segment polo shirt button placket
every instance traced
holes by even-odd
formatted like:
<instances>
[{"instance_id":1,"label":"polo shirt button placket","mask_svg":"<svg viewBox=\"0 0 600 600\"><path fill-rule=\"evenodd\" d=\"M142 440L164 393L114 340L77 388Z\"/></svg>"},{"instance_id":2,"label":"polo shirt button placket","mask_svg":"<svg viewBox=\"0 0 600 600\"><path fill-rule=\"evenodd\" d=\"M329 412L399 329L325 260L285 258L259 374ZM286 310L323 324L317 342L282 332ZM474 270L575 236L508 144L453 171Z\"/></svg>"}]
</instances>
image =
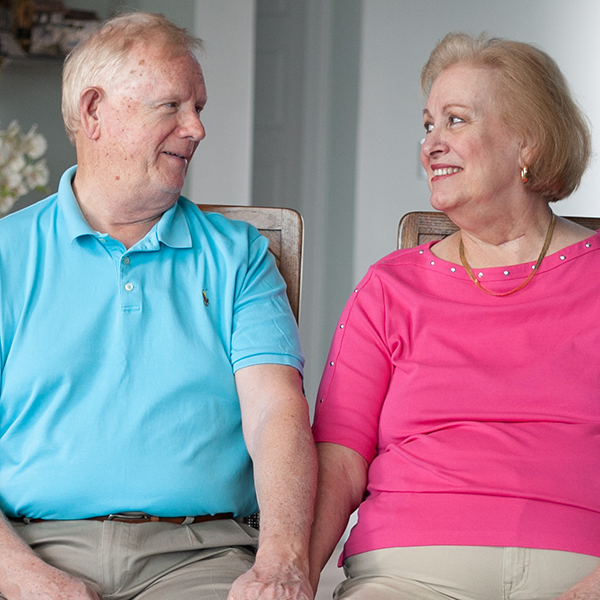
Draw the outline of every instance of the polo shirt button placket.
<instances>
[{"instance_id":1,"label":"polo shirt button placket","mask_svg":"<svg viewBox=\"0 0 600 600\"><path fill-rule=\"evenodd\" d=\"M122 310L138 312L141 307L139 294L141 290L139 286L133 283L130 279L130 269L132 265L132 259L128 256L122 256L120 263L120 272L122 291L121 306Z\"/></svg>"}]
</instances>

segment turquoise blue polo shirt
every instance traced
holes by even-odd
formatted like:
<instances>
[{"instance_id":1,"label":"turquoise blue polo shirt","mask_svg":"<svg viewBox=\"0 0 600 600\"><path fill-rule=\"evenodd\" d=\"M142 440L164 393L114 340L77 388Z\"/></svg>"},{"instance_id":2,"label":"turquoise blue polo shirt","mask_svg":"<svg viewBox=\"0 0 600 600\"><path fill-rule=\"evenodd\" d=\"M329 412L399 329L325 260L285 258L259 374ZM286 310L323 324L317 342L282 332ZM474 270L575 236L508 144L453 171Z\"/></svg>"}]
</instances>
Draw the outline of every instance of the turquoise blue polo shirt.
<instances>
[{"instance_id":1,"label":"turquoise blue polo shirt","mask_svg":"<svg viewBox=\"0 0 600 600\"><path fill-rule=\"evenodd\" d=\"M201 211L182 196L143 239L128 250L118 241L92 230L82 215L71 187L75 166L63 174L57 194L0 221L0 508L9 516L51 519L77 519L135 509L162 516L195 515L228 512L243 516L257 510L251 462L244 443L234 373L240 368L260 364L283 364L302 370L303 362L296 325L285 295L285 286L264 237L248 224Z\"/></svg>"}]
</instances>

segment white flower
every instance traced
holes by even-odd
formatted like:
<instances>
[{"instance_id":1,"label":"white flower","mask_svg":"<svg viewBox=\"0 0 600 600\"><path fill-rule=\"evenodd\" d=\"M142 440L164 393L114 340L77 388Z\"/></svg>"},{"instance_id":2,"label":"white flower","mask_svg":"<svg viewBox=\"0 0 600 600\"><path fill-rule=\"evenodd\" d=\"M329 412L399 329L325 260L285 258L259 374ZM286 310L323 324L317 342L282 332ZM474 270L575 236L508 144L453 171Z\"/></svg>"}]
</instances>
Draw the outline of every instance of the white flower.
<instances>
[{"instance_id":1,"label":"white flower","mask_svg":"<svg viewBox=\"0 0 600 600\"><path fill-rule=\"evenodd\" d=\"M20 127L17 121L16 120L12 120L9 125L7 130L6 133L9 137L18 138L22 137L21 136L21 132Z\"/></svg>"},{"instance_id":2,"label":"white flower","mask_svg":"<svg viewBox=\"0 0 600 600\"><path fill-rule=\"evenodd\" d=\"M5 140L0 137L0 168L7 163L10 157L11 153L11 149L9 145Z\"/></svg>"},{"instance_id":3,"label":"white flower","mask_svg":"<svg viewBox=\"0 0 600 600\"><path fill-rule=\"evenodd\" d=\"M23 150L31 159L36 160L42 157L47 149L47 143L45 138L40 134L36 134L36 125L33 125L28 133L23 140Z\"/></svg>"},{"instance_id":4,"label":"white flower","mask_svg":"<svg viewBox=\"0 0 600 600\"><path fill-rule=\"evenodd\" d=\"M12 157L7 163L3 169L4 173L8 176L16 174L20 176L21 171L23 171L28 164L24 155L17 155Z\"/></svg>"},{"instance_id":5,"label":"white flower","mask_svg":"<svg viewBox=\"0 0 600 600\"><path fill-rule=\"evenodd\" d=\"M27 185L30 189L34 189L46 186L49 180L49 170L45 160L41 160L36 163L27 165L23 171L23 176L25 177Z\"/></svg>"},{"instance_id":6,"label":"white flower","mask_svg":"<svg viewBox=\"0 0 600 600\"><path fill-rule=\"evenodd\" d=\"M4 197L0 197L0 215L4 215L9 212L12 207L18 198L15 197L8 196Z\"/></svg>"},{"instance_id":7,"label":"white flower","mask_svg":"<svg viewBox=\"0 0 600 600\"><path fill-rule=\"evenodd\" d=\"M17 121L13 120L5 131L0 130L0 217L9 212L18 198L26 194L33 189L44 190L49 180L49 171L45 160L41 158L47 149L47 142L43 135L36 133L36 125L32 126L26 136L22 133Z\"/></svg>"},{"instance_id":8,"label":"white flower","mask_svg":"<svg viewBox=\"0 0 600 600\"><path fill-rule=\"evenodd\" d=\"M5 173L6 181L6 185L11 191L21 186L22 178L21 173L17 171L9 171Z\"/></svg>"}]
</instances>

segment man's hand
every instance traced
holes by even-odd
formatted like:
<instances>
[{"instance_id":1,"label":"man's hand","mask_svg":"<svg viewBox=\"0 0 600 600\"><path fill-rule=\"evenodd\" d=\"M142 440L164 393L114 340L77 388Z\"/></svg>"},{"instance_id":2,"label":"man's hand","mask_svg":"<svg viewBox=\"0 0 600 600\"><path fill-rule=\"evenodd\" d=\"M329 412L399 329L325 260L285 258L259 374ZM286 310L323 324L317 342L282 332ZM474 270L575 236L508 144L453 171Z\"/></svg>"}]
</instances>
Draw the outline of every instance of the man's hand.
<instances>
[{"instance_id":1,"label":"man's hand","mask_svg":"<svg viewBox=\"0 0 600 600\"><path fill-rule=\"evenodd\" d=\"M0 593L8 600L99 600L99 596L83 582L69 574L54 567L45 562L17 535L3 515L0 512Z\"/></svg>"},{"instance_id":2,"label":"man's hand","mask_svg":"<svg viewBox=\"0 0 600 600\"><path fill-rule=\"evenodd\" d=\"M308 407L303 394L300 374L292 367L280 365L257 365L237 370L236 383L240 400L245 441L254 466L254 478L261 518L259 544L254 567L235 582L227 600L312 600L313 594L308 578L309 565L308 552L310 529L312 523L317 470L316 453L309 425Z\"/></svg>"},{"instance_id":3,"label":"man's hand","mask_svg":"<svg viewBox=\"0 0 600 600\"><path fill-rule=\"evenodd\" d=\"M272 568L263 568L255 566L235 581L228 596L228 600L313 600L314 596L306 574L295 568L278 565Z\"/></svg>"},{"instance_id":4,"label":"man's hand","mask_svg":"<svg viewBox=\"0 0 600 600\"><path fill-rule=\"evenodd\" d=\"M1 591L7 600L99 600L98 595L81 581L65 572L44 563L37 558L33 559L11 569L10 578L2 577L5 582Z\"/></svg>"}]
</instances>

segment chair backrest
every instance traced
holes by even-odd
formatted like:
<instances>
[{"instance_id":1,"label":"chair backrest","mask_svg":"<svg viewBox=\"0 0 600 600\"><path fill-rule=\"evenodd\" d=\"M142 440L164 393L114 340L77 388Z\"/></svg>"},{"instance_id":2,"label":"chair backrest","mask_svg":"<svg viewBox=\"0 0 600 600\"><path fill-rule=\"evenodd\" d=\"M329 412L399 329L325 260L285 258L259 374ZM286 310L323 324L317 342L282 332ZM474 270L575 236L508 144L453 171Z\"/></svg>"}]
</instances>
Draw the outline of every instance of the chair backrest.
<instances>
[{"instance_id":1,"label":"chair backrest","mask_svg":"<svg viewBox=\"0 0 600 600\"><path fill-rule=\"evenodd\" d=\"M419 211L405 214L400 221L398 229L398 233L397 248L410 248L427 242L440 240L459 229L444 213L428 211ZM600 218L596 217L564 217L568 219L593 230L600 230Z\"/></svg>"},{"instance_id":2,"label":"chair backrest","mask_svg":"<svg viewBox=\"0 0 600 600\"><path fill-rule=\"evenodd\" d=\"M277 265L287 287L287 294L295 319L299 321L302 270L303 223L300 214L292 209L248 206L208 205L200 204L197 206L203 211L219 213L230 219L245 221L256 227L262 235L269 239L269 249L275 257Z\"/></svg>"}]
</instances>

